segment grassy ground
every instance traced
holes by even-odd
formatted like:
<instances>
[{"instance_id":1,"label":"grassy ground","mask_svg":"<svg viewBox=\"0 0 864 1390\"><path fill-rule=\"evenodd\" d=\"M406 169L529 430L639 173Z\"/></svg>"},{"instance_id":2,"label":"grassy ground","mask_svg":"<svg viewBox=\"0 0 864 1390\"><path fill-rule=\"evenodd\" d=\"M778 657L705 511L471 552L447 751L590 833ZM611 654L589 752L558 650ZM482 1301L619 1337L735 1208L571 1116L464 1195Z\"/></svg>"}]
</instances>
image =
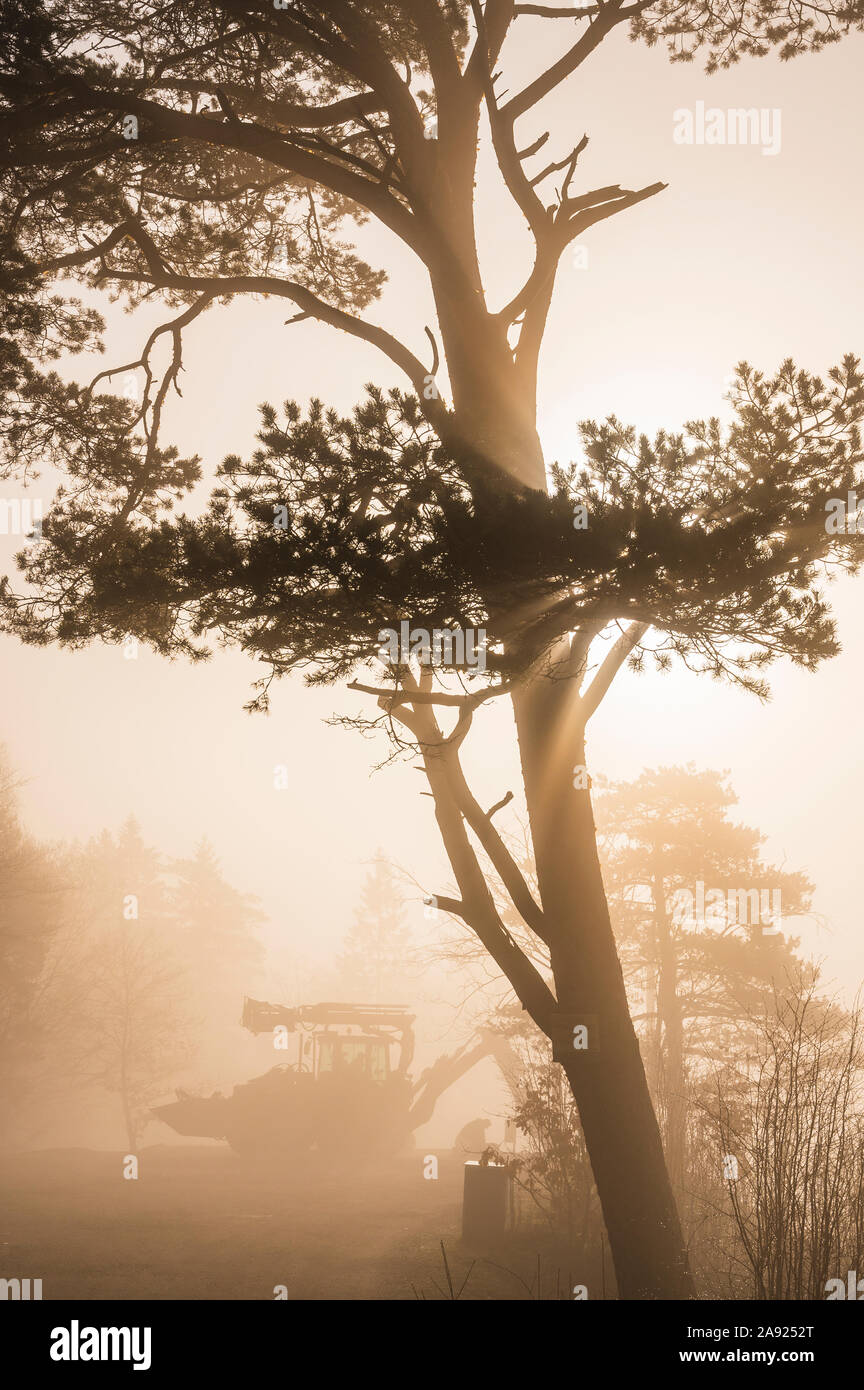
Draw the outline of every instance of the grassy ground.
<instances>
[{"instance_id":1,"label":"grassy ground","mask_svg":"<svg viewBox=\"0 0 864 1390\"><path fill-rule=\"evenodd\" d=\"M42 1278L44 1299L273 1299L275 1285L286 1285L289 1299L315 1300L439 1298L450 1295L439 1243L444 1241L454 1287L458 1290L472 1261L476 1261L462 1299L524 1299L536 1295L537 1241L512 1239L495 1250L466 1250L460 1242L462 1159L440 1153L438 1180L424 1180L421 1152L369 1168L325 1171L311 1159L291 1172L257 1169L241 1162L224 1147L190 1146L143 1149L137 1180L124 1180L121 1154L84 1150L56 1150L3 1156L0 1160L0 1277ZM565 1296L569 1273L543 1258L541 1297Z\"/></svg>"}]
</instances>

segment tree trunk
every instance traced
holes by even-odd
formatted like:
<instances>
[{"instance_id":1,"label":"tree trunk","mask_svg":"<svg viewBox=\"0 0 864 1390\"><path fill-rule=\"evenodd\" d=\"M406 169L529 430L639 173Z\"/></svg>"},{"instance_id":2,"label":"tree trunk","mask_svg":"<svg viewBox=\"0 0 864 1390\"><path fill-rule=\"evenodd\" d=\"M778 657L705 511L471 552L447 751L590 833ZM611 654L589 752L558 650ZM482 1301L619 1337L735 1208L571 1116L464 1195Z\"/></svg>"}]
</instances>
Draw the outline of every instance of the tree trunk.
<instances>
[{"instance_id":1,"label":"tree trunk","mask_svg":"<svg viewBox=\"0 0 864 1390\"><path fill-rule=\"evenodd\" d=\"M546 490L546 475L542 449L536 425L536 397L532 382L526 383L515 366L506 326L486 309L478 276L475 282L473 267L465 270L462 284L456 284L451 276L432 276L432 286L452 396L453 410L450 419L449 441L486 461L500 477L501 485Z\"/></svg>"},{"instance_id":2,"label":"tree trunk","mask_svg":"<svg viewBox=\"0 0 864 1390\"><path fill-rule=\"evenodd\" d=\"M425 214L436 228L428 249L436 256L428 268L452 395L452 439L505 474L501 483L543 490L547 487L543 454L536 426L536 380L526 381L516 366L506 323L488 310L477 256L474 195L476 171L476 122L466 110L461 117L468 122L461 139L448 141L446 155L432 174L425 195Z\"/></svg>"},{"instance_id":3,"label":"tree trunk","mask_svg":"<svg viewBox=\"0 0 864 1390\"><path fill-rule=\"evenodd\" d=\"M694 1294L659 1131L631 1018L601 874L589 791L573 789L574 764L584 765L585 729L575 727L572 712L577 680L537 677L512 695L541 900L550 935L551 957L559 1014L569 1028L569 1048L553 1039L555 1059L562 1062L577 1105L613 1255L621 1299L682 1299ZM505 334L483 309L436 288L436 301L454 397L454 431L518 483L546 490L542 451L536 430L534 397L514 370ZM589 1050L575 1051L572 1028L584 1017L588 1028Z\"/></svg>"},{"instance_id":4,"label":"tree trunk","mask_svg":"<svg viewBox=\"0 0 864 1390\"><path fill-rule=\"evenodd\" d=\"M125 1068L121 1074L120 1092L124 1124L130 1153L135 1154L137 1146L137 1126L128 1091L125 1075Z\"/></svg>"},{"instance_id":5,"label":"tree trunk","mask_svg":"<svg viewBox=\"0 0 864 1390\"><path fill-rule=\"evenodd\" d=\"M451 303L439 297L437 303L439 321L442 325L459 439L470 449L524 487L545 491L546 477L539 437L536 428L534 403L522 386L515 370L505 331L493 323L483 305L466 306L464 302Z\"/></svg>"},{"instance_id":6,"label":"tree trunk","mask_svg":"<svg viewBox=\"0 0 864 1390\"><path fill-rule=\"evenodd\" d=\"M657 1006L661 1032L661 1080L665 1103L665 1146L669 1175L674 1190L679 1192L683 1185L686 1159L686 1082L683 1047L683 1026L680 1001L677 990L677 958L666 903L666 891L658 847L655 851L655 870L653 890L659 973Z\"/></svg>"},{"instance_id":7,"label":"tree trunk","mask_svg":"<svg viewBox=\"0 0 864 1390\"><path fill-rule=\"evenodd\" d=\"M524 780L543 910L548 927L561 1030L553 1039L554 1055L564 1066L577 1104L614 1259L621 1299L683 1299L694 1295L679 1220L666 1167L660 1135L631 1018L599 864L590 790L574 787L574 767L585 766L585 736L574 710L574 680L537 676L513 696ZM587 1049L577 1048L574 1030L581 1025L587 1030Z\"/></svg>"}]
</instances>

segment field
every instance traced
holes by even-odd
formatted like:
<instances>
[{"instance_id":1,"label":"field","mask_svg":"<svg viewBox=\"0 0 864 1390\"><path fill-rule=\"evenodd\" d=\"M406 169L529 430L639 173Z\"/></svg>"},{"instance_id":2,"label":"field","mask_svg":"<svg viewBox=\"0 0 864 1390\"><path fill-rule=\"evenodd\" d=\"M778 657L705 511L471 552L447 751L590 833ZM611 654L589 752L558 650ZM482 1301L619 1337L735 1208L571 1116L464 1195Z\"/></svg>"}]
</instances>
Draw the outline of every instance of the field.
<instances>
[{"instance_id":1,"label":"field","mask_svg":"<svg viewBox=\"0 0 864 1390\"><path fill-rule=\"evenodd\" d=\"M284 1285L291 1300L395 1300L450 1297L440 1244L443 1239L456 1289L476 1260L462 1299L525 1299L536 1295L537 1240L511 1237L500 1249L466 1251L460 1241L462 1157L440 1153L438 1180L423 1179L423 1155L417 1152L366 1170L321 1171L313 1162L285 1173L251 1168L220 1146L147 1147L141 1152L138 1180L123 1179L121 1154L79 1149L4 1155L0 1163L4 1215L0 1219L1 1276L43 1279L43 1299L273 1299L275 1286ZM565 1297L569 1274L543 1255L541 1275L542 1298Z\"/></svg>"}]
</instances>

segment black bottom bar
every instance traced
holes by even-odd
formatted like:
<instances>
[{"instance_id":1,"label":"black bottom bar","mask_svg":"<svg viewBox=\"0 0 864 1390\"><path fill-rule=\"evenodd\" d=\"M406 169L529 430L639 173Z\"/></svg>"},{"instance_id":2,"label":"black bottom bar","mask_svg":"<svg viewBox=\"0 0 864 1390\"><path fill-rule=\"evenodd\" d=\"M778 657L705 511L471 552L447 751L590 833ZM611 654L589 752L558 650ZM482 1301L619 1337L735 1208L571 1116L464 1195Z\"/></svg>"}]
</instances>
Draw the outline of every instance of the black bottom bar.
<instances>
[{"instance_id":1,"label":"black bottom bar","mask_svg":"<svg viewBox=\"0 0 864 1390\"><path fill-rule=\"evenodd\" d=\"M384 1384L393 1376L414 1378L419 1363L426 1382L436 1364L466 1371L470 1360L483 1365L485 1383L499 1364L514 1382L523 1362L527 1371L544 1364L557 1381L564 1371L575 1383L599 1367L610 1373L652 1370L700 1375L707 1366L727 1373L756 1368L768 1375L805 1369L823 1379L858 1355L864 1315L829 1303L695 1302L691 1303L561 1302L556 1308L526 1308L518 1315L508 1301L442 1318L423 1302L388 1303L360 1302L7 1302L0 1310L4 1363L16 1365L19 1384L44 1375L59 1383L71 1376L92 1379L102 1374L149 1376L161 1384L165 1375L212 1374L241 1387L259 1383L262 1371L290 1384L296 1375L330 1384L340 1366ZM544 1338L550 1333L568 1340L550 1345Z\"/></svg>"}]
</instances>

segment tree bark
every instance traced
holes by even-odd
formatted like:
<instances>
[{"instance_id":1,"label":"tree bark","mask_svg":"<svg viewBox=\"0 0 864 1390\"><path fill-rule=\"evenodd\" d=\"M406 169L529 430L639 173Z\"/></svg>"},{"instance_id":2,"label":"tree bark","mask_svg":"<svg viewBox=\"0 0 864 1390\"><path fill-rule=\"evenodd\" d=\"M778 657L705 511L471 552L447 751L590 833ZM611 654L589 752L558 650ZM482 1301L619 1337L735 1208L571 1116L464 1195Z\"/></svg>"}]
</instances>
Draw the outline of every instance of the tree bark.
<instances>
[{"instance_id":1,"label":"tree bark","mask_svg":"<svg viewBox=\"0 0 864 1390\"><path fill-rule=\"evenodd\" d=\"M666 1166L662 1142L630 1013L599 863L590 791L574 789L574 765L585 765L585 730L574 699L580 685L571 668L532 677L512 695L542 908L548 927L559 1018L569 1030L569 1046L553 1038L554 1056L563 1065L577 1105L613 1255L621 1299L684 1299L694 1296L678 1214ZM537 431L533 381L519 380L503 329L482 308L436 286L436 302L454 398L454 426L459 436L507 473L514 484L546 490L545 468ZM572 1028L582 1018L587 1023L589 1048L575 1051ZM518 980L508 974L518 993Z\"/></svg>"},{"instance_id":2,"label":"tree bark","mask_svg":"<svg viewBox=\"0 0 864 1390\"><path fill-rule=\"evenodd\" d=\"M542 450L537 430L534 393L516 371L505 327L489 314L478 291L471 295L475 302L467 304L464 297L436 290L436 306L443 339L453 401L455 435L465 446L521 486L545 491L546 479Z\"/></svg>"},{"instance_id":3,"label":"tree bark","mask_svg":"<svg viewBox=\"0 0 864 1390\"><path fill-rule=\"evenodd\" d=\"M600 869L590 791L574 786L574 767L585 766L585 734L574 701L574 681L548 674L535 676L513 699L540 893L548 927L561 1030L553 1040L556 1058L564 1067L577 1104L614 1259L621 1299L684 1299L694 1295L680 1225L635 1031L632 1023ZM581 1024L587 1031L587 1049L575 1048L573 1029Z\"/></svg>"},{"instance_id":4,"label":"tree bark","mask_svg":"<svg viewBox=\"0 0 864 1390\"><path fill-rule=\"evenodd\" d=\"M129 1094L126 1076L125 1062L121 1061L120 1093L124 1124L130 1153L135 1153L137 1145L137 1126Z\"/></svg>"}]
</instances>

